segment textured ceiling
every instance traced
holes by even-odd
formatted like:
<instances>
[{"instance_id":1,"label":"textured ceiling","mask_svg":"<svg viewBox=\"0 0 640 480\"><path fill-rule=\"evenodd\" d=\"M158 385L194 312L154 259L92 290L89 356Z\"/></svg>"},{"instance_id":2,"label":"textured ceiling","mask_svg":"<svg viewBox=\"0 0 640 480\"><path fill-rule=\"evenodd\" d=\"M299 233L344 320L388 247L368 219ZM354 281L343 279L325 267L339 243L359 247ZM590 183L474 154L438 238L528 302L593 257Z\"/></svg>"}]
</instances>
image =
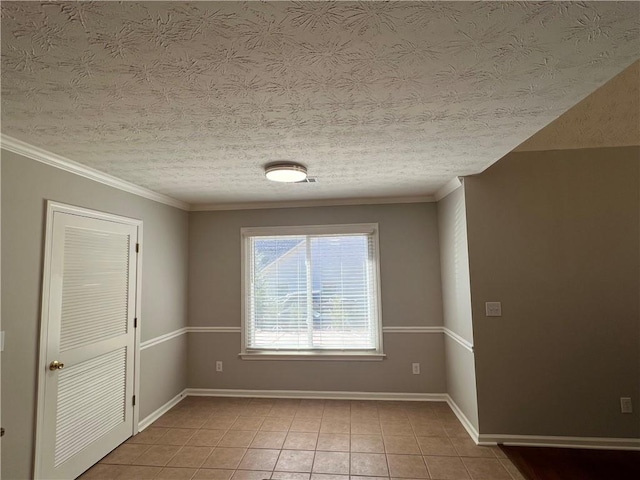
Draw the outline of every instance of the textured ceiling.
<instances>
[{"instance_id":1,"label":"textured ceiling","mask_svg":"<svg viewBox=\"0 0 640 480\"><path fill-rule=\"evenodd\" d=\"M639 58L639 2L450 2L195 2L107 2L51 3L2 1L2 133L156 191L193 203L214 203L430 195L454 176L476 173L501 157ZM268 182L261 173L264 163L288 159L306 164L317 184L278 185Z\"/></svg>"},{"instance_id":2,"label":"textured ceiling","mask_svg":"<svg viewBox=\"0 0 640 480\"><path fill-rule=\"evenodd\" d=\"M515 151L550 150L625 146L640 145L640 61L635 63L580 102L519 146Z\"/></svg>"}]
</instances>

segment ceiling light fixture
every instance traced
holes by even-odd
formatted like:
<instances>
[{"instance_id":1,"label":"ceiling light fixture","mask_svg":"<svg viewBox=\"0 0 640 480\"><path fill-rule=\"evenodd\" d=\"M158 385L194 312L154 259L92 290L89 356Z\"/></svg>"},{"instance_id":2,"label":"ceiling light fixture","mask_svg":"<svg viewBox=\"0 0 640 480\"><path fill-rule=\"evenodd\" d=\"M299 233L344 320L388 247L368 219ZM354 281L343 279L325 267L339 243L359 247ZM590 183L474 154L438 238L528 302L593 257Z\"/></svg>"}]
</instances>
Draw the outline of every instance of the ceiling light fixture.
<instances>
[{"instance_id":1,"label":"ceiling light fixture","mask_svg":"<svg viewBox=\"0 0 640 480\"><path fill-rule=\"evenodd\" d=\"M306 179L307 175L306 167L297 163L289 162L284 162L268 165L265 168L265 175L270 181L292 183L303 181Z\"/></svg>"}]
</instances>

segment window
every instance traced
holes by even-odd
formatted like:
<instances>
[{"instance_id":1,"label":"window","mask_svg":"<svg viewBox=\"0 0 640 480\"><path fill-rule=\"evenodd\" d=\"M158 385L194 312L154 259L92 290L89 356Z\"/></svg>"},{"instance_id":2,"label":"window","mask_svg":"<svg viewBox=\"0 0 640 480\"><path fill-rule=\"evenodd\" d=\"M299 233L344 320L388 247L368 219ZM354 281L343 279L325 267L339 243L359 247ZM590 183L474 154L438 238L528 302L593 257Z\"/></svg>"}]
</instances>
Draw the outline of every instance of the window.
<instances>
[{"instance_id":1,"label":"window","mask_svg":"<svg viewBox=\"0 0 640 480\"><path fill-rule=\"evenodd\" d=\"M382 346L380 312L377 234L377 224L294 227L242 228L243 256L243 358L281 356L288 358L297 356L326 358L347 357L378 359L382 358Z\"/></svg>"}]
</instances>

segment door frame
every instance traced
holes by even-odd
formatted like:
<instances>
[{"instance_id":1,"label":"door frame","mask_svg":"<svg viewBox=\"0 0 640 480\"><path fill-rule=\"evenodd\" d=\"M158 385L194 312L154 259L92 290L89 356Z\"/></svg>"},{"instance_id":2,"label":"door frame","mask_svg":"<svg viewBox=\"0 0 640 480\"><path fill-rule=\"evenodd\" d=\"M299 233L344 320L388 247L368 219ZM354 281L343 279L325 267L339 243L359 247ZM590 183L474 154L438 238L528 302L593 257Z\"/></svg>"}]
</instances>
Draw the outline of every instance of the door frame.
<instances>
[{"instance_id":1,"label":"door frame","mask_svg":"<svg viewBox=\"0 0 640 480\"><path fill-rule=\"evenodd\" d=\"M44 238L44 250L40 329L39 354L37 365L38 370L37 411L34 456L34 478L39 478L41 474L41 465L42 433L44 425L45 384L47 363L47 351L48 325L51 266L53 235L53 225L54 213L64 213L123 224L137 226L137 242L140 246L136 260L135 309L134 316L138 322L138 328L134 328L134 337L133 395L137 398L133 407L132 430L132 435L138 434L140 387L140 337L142 286L142 256L143 234L143 221L141 220L49 200L46 201L46 224Z\"/></svg>"}]
</instances>

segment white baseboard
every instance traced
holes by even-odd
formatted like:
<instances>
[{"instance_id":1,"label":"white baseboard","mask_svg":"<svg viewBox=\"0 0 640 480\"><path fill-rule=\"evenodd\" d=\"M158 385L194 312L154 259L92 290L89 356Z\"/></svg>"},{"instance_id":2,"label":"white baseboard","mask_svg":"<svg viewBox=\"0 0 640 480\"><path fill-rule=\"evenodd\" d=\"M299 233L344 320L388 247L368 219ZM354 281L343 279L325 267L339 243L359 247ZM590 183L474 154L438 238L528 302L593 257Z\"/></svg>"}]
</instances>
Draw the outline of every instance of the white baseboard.
<instances>
[{"instance_id":1,"label":"white baseboard","mask_svg":"<svg viewBox=\"0 0 640 480\"><path fill-rule=\"evenodd\" d=\"M584 437L548 436L495 434L479 434L478 445L490 445L503 444L509 446L561 447L566 448L594 449L615 450L640 450L640 439L628 438Z\"/></svg>"},{"instance_id":2,"label":"white baseboard","mask_svg":"<svg viewBox=\"0 0 640 480\"><path fill-rule=\"evenodd\" d=\"M287 390L250 390L228 389L201 389L189 388L185 390L186 395L193 396L249 397L264 398L289 398L314 399L368 400L420 401L446 401L448 395L440 393L433 394L425 393L370 392L315 391Z\"/></svg>"},{"instance_id":3,"label":"white baseboard","mask_svg":"<svg viewBox=\"0 0 640 480\"><path fill-rule=\"evenodd\" d=\"M452 398L446 393L446 401L460 422L467 432L471 437L476 444L479 444L479 433L459 407Z\"/></svg>"},{"instance_id":4,"label":"white baseboard","mask_svg":"<svg viewBox=\"0 0 640 480\"><path fill-rule=\"evenodd\" d=\"M138 432L141 432L163 415L187 396L187 390L185 389L166 403L139 422L138 427Z\"/></svg>"}]
</instances>

